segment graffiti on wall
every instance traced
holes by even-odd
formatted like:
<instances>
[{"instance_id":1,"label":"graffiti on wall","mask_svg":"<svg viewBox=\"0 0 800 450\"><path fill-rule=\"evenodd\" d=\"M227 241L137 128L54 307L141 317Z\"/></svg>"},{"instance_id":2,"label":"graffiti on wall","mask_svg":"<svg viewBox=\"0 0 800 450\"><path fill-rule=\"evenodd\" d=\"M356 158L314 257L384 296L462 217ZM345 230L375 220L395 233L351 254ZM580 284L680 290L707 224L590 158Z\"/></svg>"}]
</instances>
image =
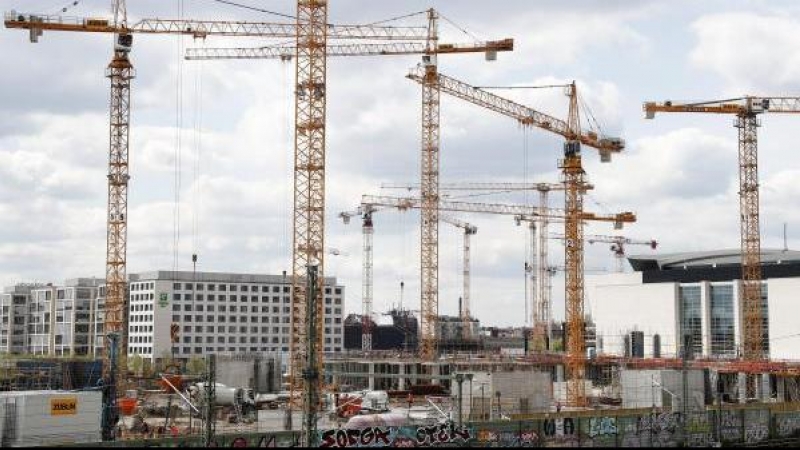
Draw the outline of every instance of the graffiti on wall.
<instances>
[{"instance_id":1,"label":"graffiti on wall","mask_svg":"<svg viewBox=\"0 0 800 450\"><path fill-rule=\"evenodd\" d=\"M592 438L598 436L617 435L618 432L616 418L614 417L593 417L589 419L589 430L588 435Z\"/></svg>"},{"instance_id":2,"label":"graffiti on wall","mask_svg":"<svg viewBox=\"0 0 800 450\"><path fill-rule=\"evenodd\" d=\"M746 443L756 443L769 439L769 410L744 410L744 435Z\"/></svg>"},{"instance_id":3,"label":"graffiti on wall","mask_svg":"<svg viewBox=\"0 0 800 450\"><path fill-rule=\"evenodd\" d=\"M800 436L800 413L784 413L775 415L775 428L777 436L783 438Z\"/></svg>"},{"instance_id":4,"label":"graffiti on wall","mask_svg":"<svg viewBox=\"0 0 800 450\"><path fill-rule=\"evenodd\" d=\"M712 441L712 429L709 417L706 413L691 413L686 416L685 421L687 445L692 446L708 446Z\"/></svg>"},{"instance_id":5,"label":"graffiti on wall","mask_svg":"<svg viewBox=\"0 0 800 450\"><path fill-rule=\"evenodd\" d=\"M343 429L325 430L320 432L320 447L327 448L386 447L421 447L436 446L444 444L462 444L468 442L473 436L471 429L464 426L459 426L452 422L416 427L371 427L364 429Z\"/></svg>"},{"instance_id":6,"label":"graffiti on wall","mask_svg":"<svg viewBox=\"0 0 800 450\"><path fill-rule=\"evenodd\" d=\"M552 446L573 445L579 443L579 438L577 425L578 419L566 418L545 419L542 423L542 429L545 440Z\"/></svg>"},{"instance_id":7,"label":"graffiti on wall","mask_svg":"<svg viewBox=\"0 0 800 450\"><path fill-rule=\"evenodd\" d=\"M483 429L477 431L476 436L478 444L486 446L507 447L530 447L537 446L540 441L539 435L536 431L520 426L520 430L499 430Z\"/></svg>"},{"instance_id":8,"label":"graffiti on wall","mask_svg":"<svg viewBox=\"0 0 800 450\"><path fill-rule=\"evenodd\" d=\"M642 416L619 418L617 427L620 434L619 444L624 447L627 446L633 447L638 446L652 446L659 447L675 445L677 441L681 428L683 418L681 413L668 413L655 413Z\"/></svg>"},{"instance_id":9,"label":"graffiti on wall","mask_svg":"<svg viewBox=\"0 0 800 450\"><path fill-rule=\"evenodd\" d=\"M724 410L720 412L719 426L720 430L719 430L721 439L726 442L738 442L742 440L742 411L732 410Z\"/></svg>"}]
</instances>

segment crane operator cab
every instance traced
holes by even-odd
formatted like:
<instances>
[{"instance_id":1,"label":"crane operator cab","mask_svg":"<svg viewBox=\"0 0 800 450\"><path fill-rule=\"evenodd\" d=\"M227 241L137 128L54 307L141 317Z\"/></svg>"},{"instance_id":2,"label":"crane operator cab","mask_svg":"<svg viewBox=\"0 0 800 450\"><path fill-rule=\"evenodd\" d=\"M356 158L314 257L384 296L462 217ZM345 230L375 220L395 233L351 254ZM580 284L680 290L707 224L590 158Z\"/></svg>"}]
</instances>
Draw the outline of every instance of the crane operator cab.
<instances>
[{"instance_id":1,"label":"crane operator cab","mask_svg":"<svg viewBox=\"0 0 800 450\"><path fill-rule=\"evenodd\" d=\"M115 46L115 51L127 53L131 52L133 36L130 34L118 34Z\"/></svg>"}]
</instances>

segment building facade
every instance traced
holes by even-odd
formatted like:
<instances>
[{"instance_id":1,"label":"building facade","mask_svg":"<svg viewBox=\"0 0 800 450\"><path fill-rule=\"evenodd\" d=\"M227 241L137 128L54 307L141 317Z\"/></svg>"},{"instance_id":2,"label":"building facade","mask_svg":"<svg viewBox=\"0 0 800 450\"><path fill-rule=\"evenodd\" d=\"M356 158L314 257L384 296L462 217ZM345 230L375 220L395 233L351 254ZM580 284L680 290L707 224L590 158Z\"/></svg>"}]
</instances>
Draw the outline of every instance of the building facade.
<instances>
[{"instance_id":1,"label":"building facade","mask_svg":"<svg viewBox=\"0 0 800 450\"><path fill-rule=\"evenodd\" d=\"M197 272L156 271L129 275L129 295L130 301L128 339L129 344L128 353L153 361L173 356L183 359L214 353L288 352L291 329L291 278L284 276ZM323 321L323 351L327 353L343 351L343 326L344 286L337 284L336 278L325 278ZM170 329L173 323L178 325L178 343L172 343Z\"/></svg>"},{"instance_id":2,"label":"building facade","mask_svg":"<svg viewBox=\"0 0 800 450\"><path fill-rule=\"evenodd\" d=\"M726 359L735 358L741 354L743 320L740 255L738 251L717 251L628 258L635 272L586 276L586 298L592 306L592 313L597 324L597 332L603 343L602 352L609 354L623 354L625 347L624 337L636 331L644 335L644 355L651 358L655 352L670 357L680 356L683 350L689 356ZM762 255L762 309L765 318L762 327L764 334L764 351L773 359L800 359L800 340L795 333L800 322L794 312L800 292L800 252L775 250L763 250Z\"/></svg>"},{"instance_id":3,"label":"building facade","mask_svg":"<svg viewBox=\"0 0 800 450\"><path fill-rule=\"evenodd\" d=\"M151 361L172 356L183 359L214 353L254 353L275 352L288 354L291 329L291 285L289 277L279 276L224 273L156 271L130 275L128 286L129 310L128 353ZM105 286L102 279L81 278L66 281L62 287L50 284L20 285L6 288L0 296L0 353L102 357L108 346L104 326ZM341 352L344 348L343 318L344 288L334 278L325 278L323 352ZM173 344L171 337L171 325L178 324L178 342Z\"/></svg>"},{"instance_id":4,"label":"building facade","mask_svg":"<svg viewBox=\"0 0 800 450\"><path fill-rule=\"evenodd\" d=\"M0 353L18 354L27 353L27 341L28 307L30 300L32 290L44 286L40 284L20 284L10 287L6 287L0 295Z\"/></svg>"},{"instance_id":5,"label":"building facade","mask_svg":"<svg viewBox=\"0 0 800 450\"><path fill-rule=\"evenodd\" d=\"M78 356L92 355L95 348L93 326L99 289L104 280L92 278L67 279L63 286L46 285L32 290L28 307L27 342L27 352L35 355Z\"/></svg>"}]
</instances>

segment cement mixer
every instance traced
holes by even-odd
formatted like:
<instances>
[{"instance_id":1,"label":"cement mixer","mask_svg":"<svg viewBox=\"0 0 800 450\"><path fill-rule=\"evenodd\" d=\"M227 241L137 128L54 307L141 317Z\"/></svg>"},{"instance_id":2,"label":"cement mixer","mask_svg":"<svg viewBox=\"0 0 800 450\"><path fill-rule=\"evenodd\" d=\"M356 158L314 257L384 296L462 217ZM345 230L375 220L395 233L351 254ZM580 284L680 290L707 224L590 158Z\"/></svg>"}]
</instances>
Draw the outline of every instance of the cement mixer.
<instances>
[{"instance_id":1,"label":"cement mixer","mask_svg":"<svg viewBox=\"0 0 800 450\"><path fill-rule=\"evenodd\" d=\"M255 406L255 401L247 394L246 389L230 387L220 383L215 383L215 406L223 406L248 405ZM189 389L192 398L196 399L198 402L202 402L205 396L205 391L206 383L200 382L192 385Z\"/></svg>"}]
</instances>

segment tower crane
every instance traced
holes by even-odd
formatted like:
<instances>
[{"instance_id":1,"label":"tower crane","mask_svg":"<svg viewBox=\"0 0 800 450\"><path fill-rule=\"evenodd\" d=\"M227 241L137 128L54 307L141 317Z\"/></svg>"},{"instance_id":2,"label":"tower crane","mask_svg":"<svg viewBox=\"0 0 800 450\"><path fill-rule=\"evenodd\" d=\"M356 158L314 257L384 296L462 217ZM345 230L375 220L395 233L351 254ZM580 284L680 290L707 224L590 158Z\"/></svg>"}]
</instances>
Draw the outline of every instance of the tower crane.
<instances>
[{"instance_id":1,"label":"tower crane","mask_svg":"<svg viewBox=\"0 0 800 450\"><path fill-rule=\"evenodd\" d=\"M295 139L292 289L292 320L290 344L290 381L292 392L299 387L299 374L303 372L306 358L305 295L305 275L308 265L318 267L317 316L321 318L323 309L324 251L326 89L328 39L386 40L395 41L425 41L424 48L419 45L396 43L394 54L421 54L433 59L438 53L462 53L485 52L489 60L496 58L496 52L513 50L513 39L471 45L439 44L437 28L438 14L432 9L428 11L428 22L426 27L401 27L366 25L332 25L327 22L329 2L316 0L298 0L295 24L144 19L129 27L126 22L110 24L106 19L72 18L12 13L6 15L5 25L10 28L29 29L33 43L46 30L105 33L113 33L123 37L118 42L131 44L131 33L160 33L190 35L203 38L209 35L233 36L296 37L296 44L288 50L294 53L296 76L295 103ZM115 103L120 105L125 130L123 150L125 177L127 181L127 141L129 81L133 74L132 67L126 67L129 78L115 84L112 77L112 121L114 113L114 87L126 94ZM317 332L317 366L322 367L323 335L320 322ZM114 252L122 255L123 263L116 263L124 269L125 236L116 238ZM125 272L114 287L109 283L110 293L124 292ZM125 11L125 0L115 0L115 11ZM116 300L112 296L110 306L125 304L121 294ZM125 226L126 214L119 214L118 219ZM112 122L112 142L115 135ZM119 198L126 203L126 195ZM391 54L380 52L368 54Z\"/></svg>"},{"instance_id":2,"label":"tower crane","mask_svg":"<svg viewBox=\"0 0 800 450\"><path fill-rule=\"evenodd\" d=\"M471 332L472 328L468 325L472 319L471 309L471 236L477 234L478 228L471 224L457 219L449 215L440 215L440 220L463 230L463 253L462 268L463 286L462 301L459 309L459 313L463 326L463 338L468 339L472 337Z\"/></svg>"},{"instance_id":3,"label":"tower crane","mask_svg":"<svg viewBox=\"0 0 800 450\"><path fill-rule=\"evenodd\" d=\"M362 205L358 210L351 212L343 212L339 214L345 224L349 223L351 217L359 215L363 218L362 226L363 246L362 285L362 350L367 352L372 350L373 300L373 239L374 231L372 215L379 210L371 205Z\"/></svg>"},{"instance_id":4,"label":"tower crane","mask_svg":"<svg viewBox=\"0 0 800 450\"><path fill-rule=\"evenodd\" d=\"M547 233L550 220L545 214L535 217L530 217L528 221L531 236L528 261L525 266L526 277L530 288L526 289L527 301L532 307L533 312L534 336L537 345L544 343L542 330L535 325L542 320L536 320L537 311L550 310L550 288L544 281L549 279L546 272L549 264L548 259ZM539 195L539 206L546 208L549 204L549 192L566 190L564 183L529 182L445 182L439 184L439 190L446 192L472 191L495 192L537 191ZM420 184L409 183L405 184L383 183L381 189L402 189L407 191L420 190ZM593 185L586 183L586 190L593 189Z\"/></svg>"},{"instance_id":5,"label":"tower crane","mask_svg":"<svg viewBox=\"0 0 800 450\"><path fill-rule=\"evenodd\" d=\"M581 158L581 145L598 149L602 162L610 162L612 154L624 149L624 141L618 138L602 137L592 131L585 132L581 129L577 87L573 81L567 88L566 93L569 99L569 113L566 121L551 116L439 73L427 66L418 67L409 73L408 78L422 85L424 91L429 87L435 88L437 94L443 92L474 104L499 113L518 121L522 125L540 128L565 137L564 159L558 162L562 172L562 182L566 184L565 197L565 234L569 237L565 248L566 282L566 316L569 327L569 336L567 354L567 403L574 406L586 406L585 386L585 345L583 337L584 305L582 220L583 196L587 190ZM423 114L423 136L426 130L435 130L436 142L438 150L438 97L435 98L436 114ZM426 194L432 198L438 198L438 185L423 182L423 200ZM435 208L435 202L426 202L427 209ZM423 250L427 242L423 239ZM427 283L423 275L423 286ZM426 214L423 210L423 223Z\"/></svg>"},{"instance_id":6,"label":"tower crane","mask_svg":"<svg viewBox=\"0 0 800 450\"><path fill-rule=\"evenodd\" d=\"M486 52L487 60L494 60L498 51L513 51L513 39L508 39L471 44L445 44L439 42L438 29L439 13L433 9L427 10L427 25L424 29L424 39L412 39L419 42L382 44L328 45L325 36L325 30L323 17L327 17L327 2L298 0L298 31L305 31L305 37L299 32L296 47L286 45L251 49L236 48L228 49L194 49L185 56L189 59L275 59L290 60L293 53L296 61L298 90L296 112L297 124L295 166L295 198L294 271L293 318L298 321L303 315L303 285L301 278L307 264L312 261L319 266L322 276L323 258L321 253L324 237L325 122L325 61L328 56L402 55L421 54L424 61L435 61L439 54ZM291 343L292 353L292 366L299 369L303 358L304 339L301 328L293 326ZM312 25L300 28L301 18L307 18ZM422 240L431 239L430 233L423 233ZM306 84L311 95L303 94ZM423 254L423 260L430 259L429 255ZM317 305L322 308L321 297ZM423 264L423 271L430 265ZM422 329L427 326L423 320ZM320 282L325 278L320 276Z\"/></svg>"},{"instance_id":7,"label":"tower crane","mask_svg":"<svg viewBox=\"0 0 800 450\"><path fill-rule=\"evenodd\" d=\"M625 246L630 245L647 246L654 250L658 247L658 243L655 239L647 240L640 240L629 238L622 236L592 235L588 235L584 237L586 242L590 244L599 243L611 243L610 249L613 253L616 263L616 272L621 273L624 271ZM550 234L550 239L565 240L564 234Z\"/></svg>"},{"instance_id":8,"label":"tower crane","mask_svg":"<svg viewBox=\"0 0 800 450\"><path fill-rule=\"evenodd\" d=\"M759 361L769 358L766 350L763 326L765 319L762 307L761 268L761 247L760 240L757 141L757 129L760 125L758 115L766 113L778 113L795 114L800 113L800 97L764 97L746 96L739 98L689 103L666 101L662 103L646 102L643 107L647 119L653 119L657 113L692 113L727 114L735 116L734 126L738 129L739 167L740 227L742 258L743 348L743 359L750 361ZM752 382L748 382L748 392L753 393L754 386Z\"/></svg>"},{"instance_id":9,"label":"tower crane","mask_svg":"<svg viewBox=\"0 0 800 450\"><path fill-rule=\"evenodd\" d=\"M569 211L547 208L539 206L516 205L462 202L445 200L439 200L436 209L442 211L473 213L481 213L516 216L531 216L538 217L545 216L549 219L562 219L567 220L570 215ZM401 198L397 197L363 195L362 204L393 207L403 210L410 209L422 209L424 203L422 199L406 197ZM635 215L631 212L625 212L607 215L600 215L581 210L580 214L577 218L578 222L589 221L613 222L615 230L623 227L624 223L632 223L636 221ZM435 324L436 317L427 317L427 320ZM425 312L421 310L421 315L424 319ZM437 338L434 333L433 340ZM427 337L423 334L423 338Z\"/></svg>"}]
</instances>

